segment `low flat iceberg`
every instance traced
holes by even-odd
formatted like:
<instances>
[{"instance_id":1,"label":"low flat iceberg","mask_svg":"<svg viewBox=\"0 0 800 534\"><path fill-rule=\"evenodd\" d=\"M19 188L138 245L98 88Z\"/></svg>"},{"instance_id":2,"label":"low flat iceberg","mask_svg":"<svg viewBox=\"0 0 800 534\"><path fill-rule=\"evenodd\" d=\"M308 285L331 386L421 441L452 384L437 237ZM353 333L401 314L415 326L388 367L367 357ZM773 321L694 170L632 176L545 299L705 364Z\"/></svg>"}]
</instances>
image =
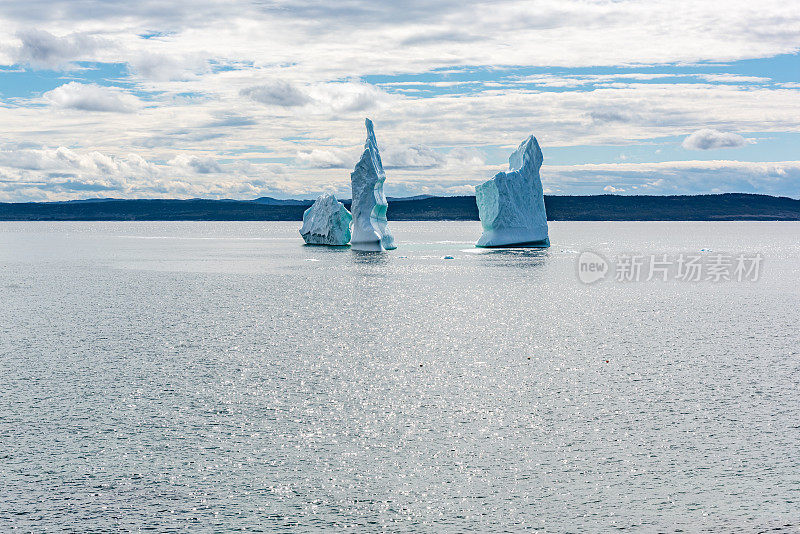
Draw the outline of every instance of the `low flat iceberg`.
<instances>
[{"instance_id":1,"label":"low flat iceberg","mask_svg":"<svg viewBox=\"0 0 800 534\"><path fill-rule=\"evenodd\" d=\"M312 245L346 246L351 238L350 224L353 216L333 194L324 194L317 198L313 205L306 210L303 215L303 225L299 231L306 243Z\"/></svg>"},{"instance_id":2,"label":"low flat iceberg","mask_svg":"<svg viewBox=\"0 0 800 534\"><path fill-rule=\"evenodd\" d=\"M505 247L520 246L545 248L550 246L547 221L541 181L539 173L543 160L542 152L535 137L531 136L520 144L516 151L509 158L509 171L496 174L493 178L476 187L476 200L483 232L475 246L482 247Z\"/></svg>"},{"instance_id":3,"label":"low flat iceberg","mask_svg":"<svg viewBox=\"0 0 800 534\"><path fill-rule=\"evenodd\" d=\"M377 251L395 249L394 239L387 227L387 221L386 214L388 206L383 190L383 184L386 179L377 145L372 121L366 118L365 123L367 131L367 135L364 152L351 175L353 229L351 247L356 250Z\"/></svg>"}]
</instances>

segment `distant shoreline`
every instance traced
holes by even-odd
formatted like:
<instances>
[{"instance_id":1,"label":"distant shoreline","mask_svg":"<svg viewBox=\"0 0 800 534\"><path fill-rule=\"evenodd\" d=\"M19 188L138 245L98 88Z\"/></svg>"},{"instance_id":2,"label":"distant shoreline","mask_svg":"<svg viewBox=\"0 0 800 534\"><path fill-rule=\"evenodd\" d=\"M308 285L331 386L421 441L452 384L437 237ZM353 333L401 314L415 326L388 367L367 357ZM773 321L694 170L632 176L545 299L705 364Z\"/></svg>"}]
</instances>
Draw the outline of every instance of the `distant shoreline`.
<instances>
[{"instance_id":1,"label":"distant shoreline","mask_svg":"<svg viewBox=\"0 0 800 534\"><path fill-rule=\"evenodd\" d=\"M800 201L792 198L752 194L729 193L710 195L644 196L600 195L590 196L568 196L544 195L548 220L557 221L573 220L578 221L800 221ZM166 199L107 199L37 203L0 203L0 221L301 221L303 212L311 204L312 200L281 200L264 197L252 201L193 199L188 200ZM431 196L389 199L388 219L398 221L478 221L478 213L474 196L435 197ZM343 202L349 209L349 201Z\"/></svg>"}]
</instances>

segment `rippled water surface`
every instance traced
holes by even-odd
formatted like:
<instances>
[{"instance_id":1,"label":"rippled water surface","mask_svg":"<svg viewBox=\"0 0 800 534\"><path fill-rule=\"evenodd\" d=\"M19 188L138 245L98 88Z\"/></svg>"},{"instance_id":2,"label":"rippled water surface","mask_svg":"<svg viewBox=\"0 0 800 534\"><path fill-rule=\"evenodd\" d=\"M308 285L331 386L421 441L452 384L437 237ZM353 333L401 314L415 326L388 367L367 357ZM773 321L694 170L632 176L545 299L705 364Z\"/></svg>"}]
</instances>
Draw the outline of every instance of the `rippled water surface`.
<instances>
[{"instance_id":1,"label":"rippled water surface","mask_svg":"<svg viewBox=\"0 0 800 534\"><path fill-rule=\"evenodd\" d=\"M0 530L45 531L172 530L493 532L498 531L590 532L624 530L648 532L799 532L800 516L800 225L793 223L551 223L551 249L480 251L471 247L480 233L478 223L390 223L400 248L380 254L302 246L295 223L0 223ZM603 282L583 286L576 277L577 253L588 249L603 254L697 252L703 250L764 254L763 272L759 282Z\"/></svg>"}]
</instances>

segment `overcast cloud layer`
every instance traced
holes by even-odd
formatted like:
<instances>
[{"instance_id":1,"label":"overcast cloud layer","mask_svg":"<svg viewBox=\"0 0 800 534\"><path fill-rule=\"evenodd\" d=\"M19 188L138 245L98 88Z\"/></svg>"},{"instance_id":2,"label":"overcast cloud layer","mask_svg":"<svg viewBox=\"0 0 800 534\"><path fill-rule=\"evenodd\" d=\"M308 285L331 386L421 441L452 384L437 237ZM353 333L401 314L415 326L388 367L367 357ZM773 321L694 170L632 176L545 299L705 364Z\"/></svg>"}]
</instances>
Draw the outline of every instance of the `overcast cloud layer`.
<instances>
[{"instance_id":1,"label":"overcast cloud layer","mask_svg":"<svg viewBox=\"0 0 800 534\"><path fill-rule=\"evenodd\" d=\"M533 132L546 155L542 175L546 192L562 194L663 194L744 191L800 197L800 11L789 1L676 1L665 4L642 1L379 1L165 2L56 1L0 2L0 201L53 200L99 197L253 198L259 196L310 197L327 190L349 197L349 173L363 148L365 115L374 119L388 177L387 194L472 194L474 186L497 172L518 142Z\"/></svg>"}]
</instances>

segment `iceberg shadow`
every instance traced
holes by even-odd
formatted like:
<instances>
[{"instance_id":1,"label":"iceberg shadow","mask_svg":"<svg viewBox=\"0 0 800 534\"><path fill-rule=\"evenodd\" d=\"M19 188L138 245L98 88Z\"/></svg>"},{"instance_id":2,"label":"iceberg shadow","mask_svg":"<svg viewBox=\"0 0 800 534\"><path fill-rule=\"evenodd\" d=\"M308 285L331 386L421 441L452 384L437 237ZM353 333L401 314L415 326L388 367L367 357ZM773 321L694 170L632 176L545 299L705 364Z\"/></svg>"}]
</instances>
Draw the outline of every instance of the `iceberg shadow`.
<instances>
[{"instance_id":1,"label":"iceberg shadow","mask_svg":"<svg viewBox=\"0 0 800 534\"><path fill-rule=\"evenodd\" d=\"M319 251L324 253L331 252L335 253L350 250L351 246L349 243L342 245L316 244L317 243L303 243L302 247L311 250Z\"/></svg>"},{"instance_id":2,"label":"iceberg shadow","mask_svg":"<svg viewBox=\"0 0 800 534\"><path fill-rule=\"evenodd\" d=\"M390 254L388 254L384 251L366 251L355 248L350 248L351 253L350 257L353 264L360 265L387 265L390 258Z\"/></svg>"},{"instance_id":3,"label":"iceberg shadow","mask_svg":"<svg viewBox=\"0 0 800 534\"><path fill-rule=\"evenodd\" d=\"M543 268L552 256L548 249L537 247L525 247L515 246L513 247L503 247L481 248L481 253L477 255L481 262L487 266L520 269L530 269L537 270Z\"/></svg>"}]
</instances>

